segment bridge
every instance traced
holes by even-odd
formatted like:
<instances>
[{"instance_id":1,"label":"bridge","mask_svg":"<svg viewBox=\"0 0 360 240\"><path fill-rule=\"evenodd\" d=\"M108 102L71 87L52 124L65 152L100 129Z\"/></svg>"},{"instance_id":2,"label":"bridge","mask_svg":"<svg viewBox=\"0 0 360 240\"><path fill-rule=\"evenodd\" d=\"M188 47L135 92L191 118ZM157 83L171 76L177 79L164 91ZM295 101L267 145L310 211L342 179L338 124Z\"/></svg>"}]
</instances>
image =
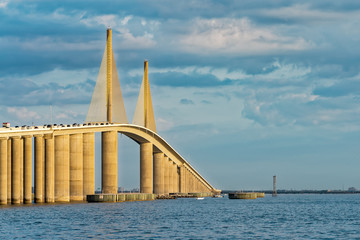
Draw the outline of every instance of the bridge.
<instances>
[{"instance_id":1,"label":"bridge","mask_svg":"<svg viewBox=\"0 0 360 240\"><path fill-rule=\"evenodd\" d=\"M101 188L103 194L116 194L118 190L118 159L117 138L119 132L132 139L140 145L140 192L161 195L166 195L180 193L215 193L219 192L186 161L182 156L161 137L157 134L148 77L148 62L144 61L144 75L132 124L128 123L116 68L111 39L111 29L108 27L106 46L86 120L84 124L60 125L52 124L40 126L6 127L0 128L0 204L27 204L32 203L32 176L34 172L34 203L41 203L81 201L87 200L85 196L95 194L95 133L101 132Z\"/></svg>"}]
</instances>

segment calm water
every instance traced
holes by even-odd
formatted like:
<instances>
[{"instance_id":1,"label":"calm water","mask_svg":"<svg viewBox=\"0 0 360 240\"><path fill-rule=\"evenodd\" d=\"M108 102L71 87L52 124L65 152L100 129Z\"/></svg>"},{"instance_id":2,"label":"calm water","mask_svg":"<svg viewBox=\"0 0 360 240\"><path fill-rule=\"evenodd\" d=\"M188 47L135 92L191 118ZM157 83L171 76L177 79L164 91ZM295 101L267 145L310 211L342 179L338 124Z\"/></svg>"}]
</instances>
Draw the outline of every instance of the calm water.
<instances>
[{"instance_id":1,"label":"calm water","mask_svg":"<svg viewBox=\"0 0 360 240\"><path fill-rule=\"evenodd\" d=\"M106 203L49 205L22 207L12 207L0 208L0 239L18 238L45 239L80 239L84 238L107 239L360 239L360 195L281 195L275 198L268 196L263 199L251 200L236 200L207 198L203 200L188 199L168 200L161 200L146 202Z\"/></svg>"}]
</instances>

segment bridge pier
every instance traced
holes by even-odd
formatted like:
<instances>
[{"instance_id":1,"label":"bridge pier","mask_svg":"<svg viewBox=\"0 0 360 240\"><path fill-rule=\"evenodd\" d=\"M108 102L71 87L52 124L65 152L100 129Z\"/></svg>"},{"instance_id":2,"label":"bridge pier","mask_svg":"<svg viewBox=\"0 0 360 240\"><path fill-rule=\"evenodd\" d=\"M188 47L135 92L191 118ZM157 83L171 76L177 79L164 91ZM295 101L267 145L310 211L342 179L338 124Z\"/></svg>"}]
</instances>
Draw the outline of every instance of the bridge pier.
<instances>
[{"instance_id":1,"label":"bridge pier","mask_svg":"<svg viewBox=\"0 0 360 240\"><path fill-rule=\"evenodd\" d=\"M164 154L161 152L157 152L159 153L154 153L154 193L157 194L164 194Z\"/></svg>"},{"instance_id":2,"label":"bridge pier","mask_svg":"<svg viewBox=\"0 0 360 240\"><path fill-rule=\"evenodd\" d=\"M12 189L11 191L12 185L12 167L11 169L12 163L12 157L11 159L12 153L12 149L11 151L12 143L11 138L9 138L7 144L7 202L10 203L11 203L11 199Z\"/></svg>"},{"instance_id":3,"label":"bridge pier","mask_svg":"<svg viewBox=\"0 0 360 240\"><path fill-rule=\"evenodd\" d=\"M12 190L11 196L11 200L12 204L20 204L20 154L20 138L19 136L15 136L13 137L12 138L12 152L11 156L12 162L12 182L11 180L12 185L11 192Z\"/></svg>"},{"instance_id":4,"label":"bridge pier","mask_svg":"<svg viewBox=\"0 0 360 240\"><path fill-rule=\"evenodd\" d=\"M0 138L0 205L6 205L7 203L7 158L7 143L8 141L6 137L2 138Z\"/></svg>"},{"instance_id":5,"label":"bridge pier","mask_svg":"<svg viewBox=\"0 0 360 240\"><path fill-rule=\"evenodd\" d=\"M185 188L186 181L185 176L186 178L185 173L186 170L183 164L180 168L180 188L179 192L184 193L186 193L186 186Z\"/></svg>"},{"instance_id":6,"label":"bridge pier","mask_svg":"<svg viewBox=\"0 0 360 240\"><path fill-rule=\"evenodd\" d=\"M30 136L24 136L24 203L29 204L27 203L32 203L32 137Z\"/></svg>"},{"instance_id":7,"label":"bridge pier","mask_svg":"<svg viewBox=\"0 0 360 240\"><path fill-rule=\"evenodd\" d=\"M173 184L174 182L173 192L178 193L179 191L179 184L178 169L177 165L174 161L173 163L173 172L174 170L173 177L174 177Z\"/></svg>"},{"instance_id":8,"label":"bridge pier","mask_svg":"<svg viewBox=\"0 0 360 240\"><path fill-rule=\"evenodd\" d=\"M82 200L86 200L86 196L88 195L95 194L95 134L93 133L84 133L83 136L83 193L84 199Z\"/></svg>"},{"instance_id":9,"label":"bridge pier","mask_svg":"<svg viewBox=\"0 0 360 240\"><path fill-rule=\"evenodd\" d=\"M56 202L55 201L55 161L54 142L54 138L51 133L47 135L45 135L45 185L45 202L50 203Z\"/></svg>"},{"instance_id":10,"label":"bridge pier","mask_svg":"<svg viewBox=\"0 0 360 240\"><path fill-rule=\"evenodd\" d=\"M34 170L35 176L34 175L35 182L35 194L34 199L36 203L43 203L45 195L44 196L45 184L44 178L45 176L45 172L44 151L44 140L43 135L34 135L35 139L34 142L35 146L34 155L35 161L34 159L34 164L35 172Z\"/></svg>"},{"instance_id":11,"label":"bridge pier","mask_svg":"<svg viewBox=\"0 0 360 240\"><path fill-rule=\"evenodd\" d=\"M19 179L20 185L19 185L20 187L20 203L23 203L23 196L24 190L23 186L24 180L24 141L22 137L20 137L20 169L19 174L20 172L20 181Z\"/></svg>"},{"instance_id":12,"label":"bridge pier","mask_svg":"<svg viewBox=\"0 0 360 240\"><path fill-rule=\"evenodd\" d=\"M169 193L173 193L174 191L174 178L173 163L171 159L169 158L168 157L168 161L167 165L168 163L169 173Z\"/></svg>"},{"instance_id":13,"label":"bridge pier","mask_svg":"<svg viewBox=\"0 0 360 240\"><path fill-rule=\"evenodd\" d=\"M108 193L117 194L117 182L118 178L117 173L118 169L117 168L117 131L108 131L106 132L102 132L102 193Z\"/></svg>"},{"instance_id":14,"label":"bridge pier","mask_svg":"<svg viewBox=\"0 0 360 240\"><path fill-rule=\"evenodd\" d=\"M141 143L140 146L140 192L143 193L153 193L153 147L152 143L147 142L145 143Z\"/></svg>"},{"instance_id":15,"label":"bridge pier","mask_svg":"<svg viewBox=\"0 0 360 240\"><path fill-rule=\"evenodd\" d=\"M71 134L70 137L70 201L82 201L84 200L83 191L83 136L80 132L79 134Z\"/></svg>"},{"instance_id":16,"label":"bridge pier","mask_svg":"<svg viewBox=\"0 0 360 240\"><path fill-rule=\"evenodd\" d=\"M164 168L164 194L169 194L169 166L168 161L169 163L169 158L166 156L165 155L163 160Z\"/></svg>"},{"instance_id":17,"label":"bridge pier","mask_svg":"<svg viewBox=\"0 0 360 240\"><path fill-rule=\"evenodd\" d=\"M70 172L69 165L69 135L59 135L55 137L55 202L70 202L70 187L69 176Z\"/></svg>"}]
</instances>

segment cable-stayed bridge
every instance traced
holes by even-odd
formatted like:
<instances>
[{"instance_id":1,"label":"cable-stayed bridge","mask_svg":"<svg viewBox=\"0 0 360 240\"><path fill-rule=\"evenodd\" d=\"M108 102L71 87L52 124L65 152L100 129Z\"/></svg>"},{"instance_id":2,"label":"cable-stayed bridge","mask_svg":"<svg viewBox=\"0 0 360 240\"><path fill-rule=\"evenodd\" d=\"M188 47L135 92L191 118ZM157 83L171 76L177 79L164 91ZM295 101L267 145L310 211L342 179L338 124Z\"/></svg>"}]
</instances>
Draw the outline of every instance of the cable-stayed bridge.
<instances>
[{"instance_id":1,"label":"cable-stayed bridge","mask_svg":"<svg viewBox=\"0 0 360 240\"><path fill-rule=\"evenodd\" d=\"M101 180L102 194L116 194L118 190L118 155L117 142L118 133L122 133L137 142L140 146L140 192L164 195L175 193L216 193L220 192L209 183L173 148L162 138L157 134L148 76L148 62L144 61L144 75L132 124L128 123L112 48L111 29L107 29L107 41L96 84L85 123L69 125L51 125L16 128L0 128L0 204L32 203L32 174L34 174L34 202L41 203L80 201L85 200L87 195L95 194L95 133L101 132Z\"/></svg>"}]
</instances>

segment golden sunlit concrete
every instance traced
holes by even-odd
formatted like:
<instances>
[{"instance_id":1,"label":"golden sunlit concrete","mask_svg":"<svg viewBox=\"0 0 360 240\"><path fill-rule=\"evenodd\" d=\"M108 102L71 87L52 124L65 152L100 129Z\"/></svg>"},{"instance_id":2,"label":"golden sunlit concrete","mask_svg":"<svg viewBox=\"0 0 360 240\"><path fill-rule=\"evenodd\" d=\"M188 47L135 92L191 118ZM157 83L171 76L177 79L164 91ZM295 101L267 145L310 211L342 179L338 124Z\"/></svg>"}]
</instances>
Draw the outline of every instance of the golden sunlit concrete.
<instances>
[{"instance_id":1,"label":"golden sunlit concrete","mask_svg":"<svg viewBox=\"0 0 360 240\"><path fill-rule=\"evenodd\" d=\"M0 205L6 205L7 203L7 138L3 137L4 138L0 138Z\"/></svg>"},{"instance_id":2,"label":"golden sunlit concrete","mask_svg":"<svg viewBox=\"0 0 360 240\"><path fill-rule=\"evenodd\" d=\"M152 143L148 142L146 143L141 143L140 146L140 192L143 193L153 193L153 147Z\"/></svg>"},{"instance_id":3,"label":"golden sunlit concrete","mask_svg":"<svg viewBox=\"0 0 360 240\"><path fill-rule=\"evenodd\" d=\"M83 136L83 195L84 199L82 200L86 200L86 195L93 194L95 193L95 134L93 133L84 133Z\"/></svg>"},{"instance_id":4,"label":"golden sunlit concrete","mask_svg":"<svg viewBox=\"0 0 360 240\"><path fill-rule=\"evenodd\" d=\"M45 140L45 202L49 203L53 203L55 200L55 162L54 143L54 139L52 134L48 134L44 136Z\"/></svg>"},{"instance_id":5,"label":"golden sunlit concrete","mask_svg":"<svg viewBox=\"0 0 360 240\"><path fill-rule=\"evenodd\" d=\"M154 153L154 193L157 194L164 194L164 154L160 152L158 153Z\"/></svg>"},{"instance_id":6,"label":"golden sunlit concrete","mask_svg":"<svg viewBox=\"0 0 360 240\"><path fill-rule=\"evenodd\" d=\"M102 193L110 193L114 194L117 193L117 183L118 179L117 172L117 155L118 157L117 150L117 131L108 131L106 132L102 132Z\"/></svg>"},{"instance_id":7,"label":"golden sunlit concrete","mask_svg":"<svg viewBox=\"0 0 360 240\"><path fill-rule=\"evenodd\" d=\"M74 134L70 135L70 201L82 201L84 200L83 191L83 134L79 133L81 134Z\"/></svg>"}]
</instances>

